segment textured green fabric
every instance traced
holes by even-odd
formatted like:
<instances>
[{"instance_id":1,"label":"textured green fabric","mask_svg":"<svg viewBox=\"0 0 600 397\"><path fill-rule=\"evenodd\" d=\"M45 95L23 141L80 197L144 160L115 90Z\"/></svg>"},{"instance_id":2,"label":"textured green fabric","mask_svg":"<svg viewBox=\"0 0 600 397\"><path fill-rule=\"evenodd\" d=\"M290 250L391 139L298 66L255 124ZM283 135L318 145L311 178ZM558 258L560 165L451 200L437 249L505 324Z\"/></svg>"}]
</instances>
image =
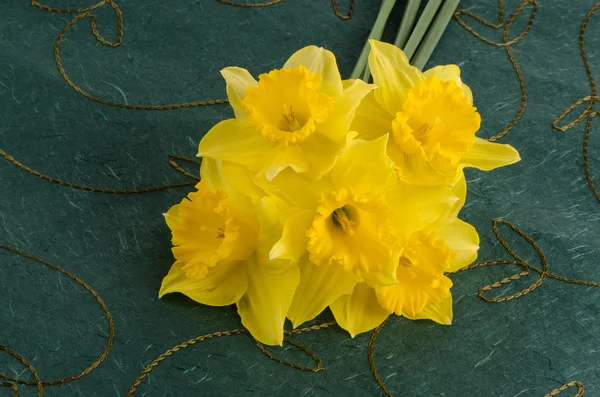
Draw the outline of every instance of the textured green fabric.
<instances>
[{"instance_id":1,"label":"textured green fabric","mask_svg":"<svg viewBox=\"0 0 600 397\"><path fill-rule=\"evenodd\" d=\"M200 334L241 327L234 308L205 308L178 294L158 300L158 286L172 263L169 231L160 215L191 190L186 187L148 194L120 196L87 192L53 184L25 173L0 157L0 242L52 261L77 274L99 292L115 318L116 340L109 357L93 373L69 384L45 388L45 396L123 396L145 365L170 347ZM89 19L82 20L64 39L61 51L64 67L76 84L104 99L137 104L163 104L222 98L226 92L218 70L231 65L246 67L255 75L279 66L297 49L308 44L322 45L336 53L343 77L351 72L379 8L378 0L359 0L352 20L337 19L328 0L292 1L260 9L233 8L212 0L149 1L119 1L125 20L124 44L117 49L100 45L90 31ZM585 384L590 396L600 395L600 289L547 280L532 293L510 302L493 304L476 299L477 289L518 271L515 267L499 267L465 272L454 276L454 325L446 327L423 321L391 320L378 337L374 356L381 375L389 389L400 396L541 396L565 382L577 380ZM142 111L119 109L94 102L70 89L58 72L53 57L54 40L73 16L53 14L36 9L23 0L0 3L0 148L42 173L76 183L116 189L148 187L187 179L167 165L168 153L193 157L199 140L213 124L233 114L227 105L166 111ZM460 217L474 224L482 237L480 260L510 259L491 231L492 220L500 217L517 225L535 239L549 259L549 271L566 276L600 281L600 207L582 176L582 125L565 133L552 130L551 121L571 103L591 92L577 45L581 22L596 0L541 0L532 32L512 48L526 80L528 103L524 116L501 142L513 144L524 158L519 164L489 173L468 171L469 199ZM138 396L383 396L370 371L366 353L368 334L353 339L336 327L294 337L322 358L326 371L315 374L284 367L263 356L248 336L236 336L205 342L178 353L160 365L140 387ZM103 351L107 333L106 321L93 297L70 279L36 262L0 250L0 342L30 359L44 380L67 377L86 367ZM464 81L470 85L483 119L481 136L491 137L509 123L518 110L521 96L518 80L504 49L483 43L452 21L428 65L455 63L461 67ZM599 72L600 14L592 20L585 39L593 70ZM116 38L116 16L106 4L96 12L100 32L110 39ZM495 21L498 12L493 0L464 0L460 6ZM534 251L519 236L502 228L510 245L533 264L539 263ZM29 373L15 360L0 353L0 372L27 378ZM599 140L592 132L590 143L590 169L600 171ZM272 349L278 356L307 366L312 362L302 353ZM535 273L503 289L512 294L535 281ZM509 36L519 35L529 14L527 10L518 19ZM88 1L55 0L52 6L83 7ZM502 32L477 26L490 39L501 42ZM506 0L508 16L521 2ZM398 23L403 7L401 3L391 18ZM36 396L34 388L23 389L23 396ZM332 319L327 311L315 323ZM349 1L339 0L343 12Z\"/></svg>"}]
</instances>

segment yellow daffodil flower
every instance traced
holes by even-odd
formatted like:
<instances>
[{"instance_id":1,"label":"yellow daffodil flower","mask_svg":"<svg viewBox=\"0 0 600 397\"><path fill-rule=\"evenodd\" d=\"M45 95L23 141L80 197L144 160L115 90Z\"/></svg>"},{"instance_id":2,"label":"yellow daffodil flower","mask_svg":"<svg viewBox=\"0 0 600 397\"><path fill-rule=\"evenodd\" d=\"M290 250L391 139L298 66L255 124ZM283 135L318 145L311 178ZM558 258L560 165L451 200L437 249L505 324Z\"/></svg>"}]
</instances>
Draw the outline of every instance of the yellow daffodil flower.
<instances>
[{"instance_id":1,"label":"yellow daffodil flower","mask_svg":"<svg viewBox=\"0 0 600 397\"><path fill-rule=\"evenodd\" d=\"M285 260L270 260L268 255L271 248L281 234L281 226L277 218L273 217L275 204L269 197L254 201L241 191L252 193L250 186L243 187L247 181L244 170L230 164L221 168L221 162L204 158L201 171L202 181L197 184L196 190L165 214L167 223L172 232L173 252L176 261L163 281L159 295L177 292L182 293L194 300L207 305L218 306L236 304L243 324L257 340L270 345L283 343L283 326L292 297L299 280L299 271L295 263ZM230 176L228 181L223 175Z\"/></svg>"},{"instance_id":2,"label":"yellow daffodil flower","mask_svg":"<svg viewBox=\"0 0 600 397\"><path fill-rule=\"evenodd\" d=\"M493 143L475 136L480 126L480 116L473 104L470 88L461 81L460 70L456 65L438 66L423 73L411 65L402 50L393 45L370 40L369 66L377 89L363 100L356 114L351 128L359 133L360 138L370 140L389 133L388 154L397 165L400 178L406 182L429 185L442 184L452 184L461 176L463 167L473 167L488 170L520 161L519 153L509 145Z\"/></svg>"},{"instance_id":3,"label":"yellow daffodil flower","mask_svg":"<svg viewBox=\"0 0 600 397\"><path fill-rule=\"evenodd\" d=\"M412 319L430 319L441 324L449 325L452 320L452 299L450 291L452 282L445 273L455 272L470 264L476 259L479 246L479 238L473 226L457 219L436 231L418 231L412 234L403 250L397 265L397 284L377 288L373 288L365 283L360 283L355 286L351 293L341 296L330 307L339 325L353 336L373 329L379 325L392 313Z\"/></svg>"},{"instance_id":4,"label":"yellow daffodil flower","mask_svg":"<svg viewBox=\"0 0 600 397\"><path fill-rule=\"evenodd\" d=\"M317 181L285 169L271 181L257 180L258 185L276 202L285 221L282 236L270 251L270 259L299 261L300 280L288 314L295 326L313 318L342 295L349 293L357 284L375 288L397 284L397 270L401 252L414 232L443 221L457 212L464 199L459 198L447 186L420 187L399 182L392 162L386 154L388 135L372 141L353 140L329 173ZM464 193L464 185L455 191Z\"/></svg>"},{"instance_id":5,"label":"yellow daffodil flower","mask_svg":"<svg viewBox=\"0 0 600 397\"><path fill-rule=\"evenodd\" d=\"M358 104L375 87L358 80L344 89L334 55L329 51L312 45L294 53L282 68L259 76L258 82L245 69L234 67L225 68L221 72L227 83L227 94L236 118L222 121L212 128L200 142L198 156L228 161L242 165L256 174L269 180L288 167L299 173L318 179L331 169L337 157L355 135L348 132Z\"/></svg>"}]
</instances>

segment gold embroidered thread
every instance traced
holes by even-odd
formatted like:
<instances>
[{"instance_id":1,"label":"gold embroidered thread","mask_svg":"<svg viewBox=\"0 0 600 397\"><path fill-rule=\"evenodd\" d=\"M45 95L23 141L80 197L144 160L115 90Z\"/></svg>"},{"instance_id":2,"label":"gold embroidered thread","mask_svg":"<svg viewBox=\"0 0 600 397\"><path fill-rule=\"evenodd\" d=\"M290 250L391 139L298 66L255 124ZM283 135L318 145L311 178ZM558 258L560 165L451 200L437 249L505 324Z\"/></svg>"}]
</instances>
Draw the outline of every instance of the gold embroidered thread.
<instances>
[{"instance_id":1,"label":"gold embroidered thread","mask_svg":"<svg viewBox=\"0 0 600 397\"><path fill-rule=\"evenodd\" d=\"M186 171L177 164L176 160L180 160L200 165L199 161L181 156L177 155L169 155L169 164L179 172L189 177L194 179L193 181L181 182L147 188L137 189L110 189L97 187L93 187L69 182L43 174L23 164L0 148L0 155L19 168L31 174L49 182L76 189L98 193L117 194L139 194L155 192L177 187L181 187L194 185L199 181L198 177Z\"/></svg>"},{"instance_id":2,"label":"gold embroidered thread","mask_svg":"<svg viewBox=\"0 0 600 397\"><path fill-rule=\"evenodd\" d=\"M91 6L77 9L62 9L50 7L40 3L36 0L31 0L31 6L47 12L63 14L78 14L60 32L55 42L54 49L54 58L60 74L70 87L82 95L96 102L115 107L138 110L169 110L203 106L208 106L228 103L227 99L222 99L153 106L141 105L133 105L104 100L85 91L72 81L64 69L60 55L60 47L62 40L72 27L85 18L90 18L92 33L101 44L116 48L122 44L124 25L122 12L114 0L103 0ZM35 170L21 163L5 151L0 148L0 155L17 167L31 174L49 182L72 188L99 193L114 194L139 194L155 192L174 188L194 185L200 178L184 170L175 163L177 159L200 164L197 161L180 156L174 155L169 155L169 164L185 175L193 179L193 181L181 182L141 189L114 189L95 187L73 183L49 176ZM98 31L96 16L90 12L105 5L106 3L114 10L117 20L117 40L112 42L104 38ZM226 0L218 0L223 4L242 7L263 7L275 5L284 1L276 0L263 3L238 3ZM342 15L339 10L337 0L332 0L335 14L342 19L348 19L352 16L355 5L355 0L351 0L349 11L347 15Z\"/></svg>"},{"instance_id":3,"label":"gold embroidered thread","mask_svg":"<svg viewBox=\"0 0 600 397\"><path fill-rule=\"evenodd\" d=\"M131 397L150 372L164 360L178 351L187 347L206 340L219 337L247 334L249 332L245 329L235 329L237 330L222 331L200 336L182 343L168 350L159 356L148 365L139 375L130 388L126 397ZM260 350L268 357L274 361L301 371L310 372L318 372L324 369L321 360L313 353L303 346L290 340L288 337L284 340L296 347L308 355L317 363L316 367L312 368L300 366L280 359L274 356L268 351L264 347L260 342L255 341ZM286 335L297 334L322 329L337 324L335 321L321 324L285 332Z\"/></svg>"},{"instance_id":4,"label":"gold embroidered thread","mask_svg":"<svg viewBox=\"0 0 600 397\"><path fill-rule=\"evenodd\" d=\"M597 2L590 10L587 14L582 24L579 35L579 46L581 55L586 71L590 85L591 90L591 94L579 99L571 105L555 118L552 124L554 128L564 132L576 126L587 116L584 132L583 149L583 164L584 174L591 190L595 197L600 201L600 193L594 184L589 167L589 158L588 153L589 137L592 125L593 118L600 114L600 112L596 111L592 112L596 101L600 100L600 96L597 95L597 89L594 78L585 48L585 33L590 20L594 14L600 7L600 2ZM586 107L582 113L573 121L561 127L558 123L573 110L583 103L587 103Z\"/></svg>"},{"instance_id":5,"label":"gold embroidered thread","mask_svg":"<svg viewBox=\"0 0 600 397\"><path fill-rule=\"evenodd\" d=\"M349 19L352 17L355 7L355 0L351 0L349 8L348 13L344 15L340 11L337 0L332 0L332 3L335 14L340 18L344 20Z\"/></svg>"},{"instance_id":6,"label":"gold embroidered thread","mask_svg":"<svg viewBox=\"0 0 600 397\"><path fill-rule=\"evenodd\" d=\"M31 386L36 386L39 397L43 397L43 387L61 385L74 381L88 374L98 367L107 357L114 343L115 331L114 321L110 312L98 293L87 283L71 272L55 264L14 248L0 244L0 249L19 255L47 266L67 276L82 286L94 297L101 307L108 322L109 332L106 346L103 352L89 367L74 375L61 379L49 381L42 381L38 373L32 365L23 357L6 346L0 344L0 349L18 360L29 369L35 381L26 381L17 379L0 372L0 378L6 379L0 383L0 387L10 387L13 391L15 396L19 396L20 392L18 385ZM168 350L146 367L130 388L127 396L131 396L147 375L163 360L178 351L186 347L202 341L218 337L245 334L249 334L246 329L222 331L200 336L182 343ZM271 360L298 370L309 372L318 372L324 369L321 359L312 352L302 345L288 338L283 339L309 356L315 361L316 367L304 367L275 357L272 353L265 349L263 345L256 341L258 348ZM297 334L322 329L336 324L335 321L284 332L288 335Z\"/></svg>"},{"instance_id":7,"label":"gold embroidered thread","mask_svg":"<svg viewBox=\"0 0 600 397\"><path fill-rule=\"evenodd\" d=\"M563 277L547 271L547 261L542 251L536 243L520 229L506 221L495 221L493 230L501 244L515 259L484 262L473 264L468 269L501 264L511 264L521 267L523 271L481 288L477 297L487 302L502 302L518 298L534 290L547 278L577 284L600 287L600 283ZM59 71L69 86L87 98L106 105L139 110L167 110L227 103L227 100L213 100L158 106L129 105L104 100L86 92L72 82L64 70L59 53L61 40L76 23L87 17L91 19L92 32L100 43L113 47L119 46L123 39L123 15L114 0L105 0L88 7L76 9L59 9L40 4L35 0L31 0L31 5L45 11L68 14L79 14L65 26L55 42L54 55ZM497 24L489 22L469 11L463 10L457 11L454 16L460 25L488 44L505 48L518 77L522 92L521 107L511 123L500 132L488 139L494 142L508 133L523 115L527 101L527 95L524 79L510 47L525 37L532 27L538 5L536 0L524 0L504 24L503 0L499 0L499 20ZM21 361L30 370L35 381L17 380L1 373L6 382L0 382L0 386L10 387L16 396L20 395L18 385L36 386L40 397L43 387L67 383L85 376L97 367L107 356L114 340L114 325L110 313L97 293L81 279L58 266L31 255L0 244L0 248L44 264L70 277L89 291L99 302L108 320L110 332L105 351L90 367L71 377L55 381L43 382L32 365L21 356L7 347L0 345L1 350ZM582 56L590 82L592 94L578 100L553 121L553 127L564 132L578 124L587 116L586 130L584 137L584 173L595 196L600 200L600 196L592 182L588 162L588 142L592 119L600 112L592 112L595 101L599 99L583 41L585 30L593 13L600 7L600 1L588 13L582 25L579 41ZM175 155L169 155L169 164L178 171L195 180L145 189L113 190L74 184L44 175L20 163L7 153L0 149L0 155L24 171L50 182L73 188L100 193L127 194L151 192L195 184L198 177L186 171L177 164L177 160L200 164L195 160ZM497 229L501 223L516 232L532 245L540 257L542 265L541 269L522 260L508 245ZM191 339L165 352L150 364L138 377L129 390L128 396L132 395L143 380L160 362L183 348L208 339L219 337L246 334L246 329L216 332ZM111 42L103 38L97 30L96 17L90 12L106 4L111 6L117 17L117 41ZM528 287L516 293L504 297L488 298L484 293L518 279L528 274L529 269L539 273L540 277ZM460 14L465 14L486 25L495 28L503 28L503 43L493 42L482 36L460 19ZM323 369L321 360L306 348L286 338L288 342L307 354L317 363L316 368L304 367L278 359L257 342L258 346L265 355L277 362L304 371L317 372ZM508 32L515 19L529 3L533 6L527 26L516 38L508 40ZM368 345L368 356L370 365L378 384L388 396L393 396L379 376L373 358L373 349L375 340L385 322L374 330ZM572 387L578 388L575 397L583 396L584 386L576 381L564 384L544 397L552 397ZM574 121L562 127L558 124L567 114L583 103L587 104L583 113ZM263 7L282 3L284 0L275 0L264 3L237 3L227 0L218 0L224 4L243 7ZM348 15L343 15L339 10L337 0L332 0L334 11L339 18L350 19L354 11L356 0L351 0ZM337 323L332 322L285 332L289 335L326 328Z\"/></svg>"},{"instance_id":8,"label":"gold embroidered thread","mask_svg":"<svg viewBox=\"0 0 600 397\"><path fill-rule=\"evenodd\" d=\"M525 0L518 6L505 23L504 7L503 0L498 0L499 13L498 24L488 21L468 10L459 10L455 12L454 17L459 24L468 31L481 40L491 45L499 47L504 47L511 63L517 75L521 90L521 104L519 110L511 122L500 132L487 139L490 141L495 141L508 134L521 118L525 110L527 102L527 94L524 77L511 49L511 45L516 43L525 37L532 28L536 13L539 6L536 0ZM487 26L496 29L503 28L503 42L500 43L489 40L469 26L461 19L460 15L466 15ZM525 29L516 38L509 40L508 35L510 28L517 17L525 8L529 4L533 6L532 11Z\"/></svg>"},{"instance_id":9,"label":"gold embroidered thread","mask_svg":"<svg viewBox=\"0 0 600 397\"><path fill-rule=\"evenodd\" d=\"M0 382L0 387L5 387L10 386L18 396L18 385L36 386L40 397L42 396L42 386L48 386L61 385L78 379L88 374L100 365L108 355L114 342L115 330L113 319L111 314L104 302L96 291L88 284L80 278L67 270L59 266L27 253L2 244L0 244L0 249L19 255L47 266L67 276L85 288L96 300L102 309L106 317L109 328L109 334L106 346L102 354L88 367L82 371L72 376L58 380L48 381L41 381L39 376L29 362L22 357L5 346L0 345L0 349L21 361L30 371L34 377L36 381L25 381L13 378L5 374L0 374L0 377L8 381L6 382Z\"/></svg>"}]
</instances>

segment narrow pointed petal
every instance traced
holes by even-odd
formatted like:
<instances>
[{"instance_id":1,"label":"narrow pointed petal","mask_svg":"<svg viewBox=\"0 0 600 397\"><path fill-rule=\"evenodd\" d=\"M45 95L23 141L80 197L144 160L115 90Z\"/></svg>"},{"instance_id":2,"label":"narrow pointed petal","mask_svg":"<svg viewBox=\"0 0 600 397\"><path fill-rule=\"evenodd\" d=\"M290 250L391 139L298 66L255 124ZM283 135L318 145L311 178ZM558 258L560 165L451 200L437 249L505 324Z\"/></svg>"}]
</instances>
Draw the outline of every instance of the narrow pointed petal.
<instances>
[{"instance_id":1,"label":"narrow pointed petal","mask_svg":"<svg viewBox=\"0 0 600 397\"><path fill-rule=\"evenodd\" d=\"M247 285L247 277L244 262L240 261L233 261L221 262L215 267L210 269L204 278L194 278L188 277L183 269L185 262L177 261L172 267L168 274L164 279L160 289L159 296L161 297L169 293L179 292L200 303L212 306L224 306L233 304L241 298L246 291Z\"/></svg>"},{"instance_id":2,"label":"narrow pointed petal","mask_svg":"<svg viewBox=\"0 0 600 397\"><path fill-rule=\"evenodd\" d=\"M223 188L223 179L221 175L221 161L206 157L202 159L200 170L200 175L201 179L207 182L211 189Z\"/></svg>"},{"instance_id":3,"label":"narrow pointed petal","mask_svg":"<svg viewBox=\"0 0 600 397\"><path fill-rule=\"evenodd\" d=\"M247 87L253 86L257 86L257 82L246 69L235 67L228 67L221 70L222 75L226 81L228 100L234 111L236 118L242 120L247 118L246 112L241 103L245 96Z\"/></svg>"},{"instance_id":4,"label":"narrow pointed petal","mask_svg":"<svg viewBox=\"0 0 600 397\"><path fill-rule=\"evenodd\" d=\"M327 187L327 182L324 178L315 181L297 173L290 169L282 171L277 177L270 181L263 179L256 179L255 182L271 197L276 201L278 206L284 210L293 209L312 209L316 208L317 203L323 190Z\"/></svg>"},{"instance_id":5,"label":"narrow pointed petal","mask_svg":"<svg viewBox=\"0 0 600 397\"><path fill-rule=\"evenodd\" d=\"M395 116L387 112L376 100L374 93L370 93L363 100L356 111L355 116L351 125L351 130L358 132L358 138L365 140L374 140L393 131L391 126Z\"/></svg>"},{"instance_id":6,"label":"narrow pointed petal","mask_svg":"<svg viewBox=\"0 0 600 397\"><path fill-rule=\"evenodd\" d=\"M301 259L299 264L300 270L300 281L289 310L288 317L293 323L294 327L312 319L322 312L323 310L341 296L350 292L356 283L356 279L354 275L345 271L340 267L333 265L326 265L318 266L310 262L306 256Z\"/></svg>"},{"instance_id":7,"label":"narrow pointed petal","mask_svg":"<svg viewBox=\"0 0 600 397\"><path fill-rule=\"evenodd\" d=\"M296 68L303 65L310 71L321 75L323 77L321 90L327 94L334 97L340 95L342 91L342 82L334 54L330 51L326 50L322 47L308 46L299 50L291 56L285 64L283 68Z\"/></svg>"},{"instance_id":8,"label":"narrow pointed petal","mask_svg":"<svg viewBox=\"0 0 600 397\"><path fill-rule=\"evenodd\" d=\"M369 141L357 140L350 142L347 150L339 158L331 172L331 180L337 190L351 186L357 194L371 194L374 192L385 192L393 188L396 184L397 178L393 163L386 154L386 149L389 136L385 135L373 141Z\"/></svg>"},{"instance_id":9,"label":"narrow pointed petal","mask_svg":"<svg viewBox=\"0 0 600 397\"><path fill-rule=\"evenodd\" d=\"M479 247L479 237L477 232L473 226L457 218L456 220L440 230L440 234L444 239L448 246L456 255L451 262L447 272L455 272L474 262L476 260Z\"/></svg>"},{"instance_id":10,"label":"narrow pointed petal","mask_svg":"<svg viewBox=\"0 0 600 397\"><path fill-rule=\"evenodd\" d=\"M462 154L461 159L462 164L487 171L503 166L513 164L521 160L519 154L511 145L495 143L476 137L473 147L468 151Z\"/></svg>"},{"instance_id":11,"label":"narrow pointed petal","mask_svg":"<svg viewBox=\"0 0 600 397\"><path fill-rule=\"evenodd\" d=\"M280 240L273 246L270 252L270 258L273 259L279 258L294 261L298 261L306 251L306 246L307 242L306 231L310 228L314 215L314 211L308 210L303 210L291 216L286 222L283 228L283 233Z\"/></svg>"},{"instance_id":12,"label":"narrow pointed petal","mask_svg":"<svg viewBox=\"0 0 600 397\"><path fill-rule=\"evenodd\" d=\"M279 145L279 146L262 154L265 167L264 172L258 175L270 180L277 176L280 172L289 167L297 173L302 173L308 171L310 167L303 149L297 145L288 145L290 146Z\"/></svg>"},{"instance_id":13,"label":"narrow pointed petal","mask_svg":"<svg viewBox=\"0 0 600 397\"><path fill-rule=\"evenodd\" d=\"M283 227L281 223L282 212L277 205L274 199L270 197L264 197L255 203L255 209L260 225L257 247L256 251L259 257L264 258L268 258L271 251L276 242L282 239ZM298 261L293 261L288 259L278 258L271 258L273 259L263 261L265 269L270 273L277 274L284 272L291 266L296 265Z\"/></svg>"},{"instance_id":14,"label":"narrow pointed petal","mask_svg":"<svg viewBox=\"0 0 600 397\"><path fill-rule=\"evenodd\" d=\"M404 152L394 143L388 144L388 154L395 163L397 167L399 176L401 180L407 183L426 186L443 185L450 185L455 181L459 172L456 167L446 170L439 170L433 167L430 162L426 161L420 153L408 153Z\"/></svg>"},{"instance_id":15,"label":"narrow pointed petal","mask_svg":"<svg viewBox=\"0 0 600 397\"><path fill-rule=\"evenodd\" d=\"M456 218L464 205L466 200L467 188L466 180L464 174L461 169L457 180L452 188L452 194L456 196L458 199L454 205L449 216L451 218Z\"/></svg>"},{"instance_id":16,"label":"narrow pointed petal","mask_svg":"<svg viewBox=\"0 0 600 397\"><path fill-rule=\"evenodd\" d=\"M373 75L374 82L379 88L375 91L376 99L390 114L394 115L401 109L408 92L417 82L423 78L422 73L416 68L410 65L409 61L403 51L394 45L373 40L369 40L371 50L369 56L369 67Z\"/></svg>"},{"instance_id":17,"label":"narrow pointed petal","mask_svg":"<svg viewBox=\"0 0 600 397\"><path fill-rule=\"evenodd\" d=\"M412 320L425 319L429 319L443 325L451 325L453 317L452 304L452 296L448 294L448 297L444 298L438 303L428 302L423 310L422 310L414 316L409 316L405 315L403 316Z\"/></svg>"},{"instance_id":18,"label":"narrow pointed petal","mask_svg":"<svg viewBox=\"0 0 600 397\"><path fill-rule=\"evenodd\" d=\"M245 167L235 163L229 162L222 162L220 169L222 179L229 185L230 189L244 194L254 200L259 200L267 194L253 182L255 175ZM207 159L203 159L204 163Z\"/></svg>"},{"instance_id":19,"label":"narrow pointed petal","mask_svg":"<svg viewBox=\"0 0 600 397\"><path fill-rule=\"evenodd\" d=\"M265 153L277 147L276 143L264 138L261 133L252 127L233 119L229 119L220 122L216 125L204 136L199 145L198 156L205 157L209 157L220 160L228 161L245 166L250 169L256 172L262 168Z\"/></svg>"},{"instance_id":20,"label":"narrow pointed petal","mask_svg":"<svg viewBox=\"0 0 600 397\"><path fill-rule=\"evenodd\" d=\"M304 141L302 149L306 160L310 168L304 175L313 179L319 179L331 170L339 156L347 146L347 142L351 140L355 134L347 133L339 140L332 140L323 134L317 133L313 134Z\"/></svg>"},{"instance_id":21,"label":"narrow pointed petal","mask_svg":"<svg viewBox=\"0 0 600 397\"><path fill-rule=\"evenodd\" d=\"M238 310L242 323L259 342L270 345L282 345L285 319L300 276L298 266L291 266L284 272L275 275L268 271L267 258L258 258L254 256L247 261L248 285L247 291L237 304Z\"/></svg>"},{"instance_id":22,"label":"narrow pointed petal","mask_svg":"<svg viewBox=\"0 0 600 397\"><path fill-rule=\"evenodd\" d=\"M376 86L368 84L361 80L355 80L353 84L344 90L340 97L335 100L333 109L328 118L325 122L317 127L317 131L331 139L337 141L344 141L355 115L355 113L361 102Z\"/></svg>"},{"instance_id":23,"label":"narrow pointed petal","mask_svg":"<svg viewBox=\"0 0 600 397\"><path fill-rule=\"evenodd\" d=\"M332 311L338 324L344 329L350 333L352 338L359 334L370 331L380 325L391 313L382 308L377 299L374 289L370 288L366 283L359 283L354 288L352 293L347 295L343 295L329 306Z\"/></svg>"},{"instance_id":24,"label":"narrow pointed petal","mask_svg":"<svg viewBox=\"0 0 600 397\"><path fill-rule=\"evenodd\" d=\"M395 233L400 236L408 236L420 230L436 228L444 224L448 221L448 217L453 215L452 212L459 198L454 195L449 187L439 186L419 186L404 184L399 184L399 187L389 194L387 200L391 207L393 214Z\"/></svg>"}]
</instances>

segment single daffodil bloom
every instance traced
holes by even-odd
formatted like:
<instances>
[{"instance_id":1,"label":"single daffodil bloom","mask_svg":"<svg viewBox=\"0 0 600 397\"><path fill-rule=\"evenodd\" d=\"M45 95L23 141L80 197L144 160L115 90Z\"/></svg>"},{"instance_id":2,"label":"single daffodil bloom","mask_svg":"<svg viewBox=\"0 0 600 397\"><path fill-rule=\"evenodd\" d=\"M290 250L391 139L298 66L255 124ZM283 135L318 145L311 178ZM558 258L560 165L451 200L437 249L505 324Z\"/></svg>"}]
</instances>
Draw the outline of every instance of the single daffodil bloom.
<instances>
[{"instance_id":1,"label":"single daffodil bloom","mask_svg":"<svg viewBox=\"0 0 600 397\"><path fill-rule=\"evenodd\" d=\"M258 341L270 345L283 344L283 325L296 287L299 281L299 271L295 263L285 260L273 260L268 257L271 248L281 234L281 225L274 215L274 202L267 197L255 201L240 190L247 179L243 177L246 171L231 164L222 167L220 162L204 158L201 171L202 179L191 194L179 204L172 207L165 215L167 223L172 232L173 252L176 261L162 283L159 295L179 292L200 303L213 306L222 306L236 304L243 324ZM227 175L231 178L228 182L222 175Z\"/></svg>"},{"instance_id":2,"label":"single daffodil bloom","mask_svg":"<svg viewBox=\"0 0 600 397\"><path fill-rule=\"evenodd\" d=\"M339 325L350 333L353 337L358 334L370 331L380 325L391 313L411 319L429 319L441 324L448 325L452 323L452 299L451 292L452 282L446 274L455 272L470 264L476 259L479 246L479 236L472 226L456 218L455 220L437 230L419 231L412 234L402 252L397 265L397 284L374 288L365 283L358 283L350 293L339 297L330 307Z\"/></svg>"},{"instance_id":3,"label":"single daffodil bloom","mask_svg":"<svg viewBox=\"0 0 600 397\"><path fill-rule=\"evenodd\" d=\"M480 127L481 118L473 104L472 94L468 86L461 81L459 68L455 65L439 66L424 72L410 65L402 50L393 45L370 40L369 66L377 89L363 100L353 121L352 128L358 132L360 138L370 140L389 133L388 154L397 166L400 178L406 182L426 185L453 184L460 176L464 167L473 167L483 170L489 170L518 162L520 158L518 152L509 145L494 143L475 136Z\"/></svg>"},{"instance_id":4,"label":"single daffodil bloom","mask_svg":"<svg viewBox=\"0 0 600 397\"><path fill-rule=\"evenodd\" d=\"M344 89L333 52L314 46L310 46L297 51L281 68L260 75L257 82L246 69L235 67L224 68L221 72L227 83L227 94L236 118L222 121L212 128L200 142L198 156L228 161L244 166L259 176L270 180L283 170L288 168L312 178L319 178L331 169L336 159L355 135L349 132L354 113L360 102L375 86L357 80Z\"/></svg>"}]
</instances>

